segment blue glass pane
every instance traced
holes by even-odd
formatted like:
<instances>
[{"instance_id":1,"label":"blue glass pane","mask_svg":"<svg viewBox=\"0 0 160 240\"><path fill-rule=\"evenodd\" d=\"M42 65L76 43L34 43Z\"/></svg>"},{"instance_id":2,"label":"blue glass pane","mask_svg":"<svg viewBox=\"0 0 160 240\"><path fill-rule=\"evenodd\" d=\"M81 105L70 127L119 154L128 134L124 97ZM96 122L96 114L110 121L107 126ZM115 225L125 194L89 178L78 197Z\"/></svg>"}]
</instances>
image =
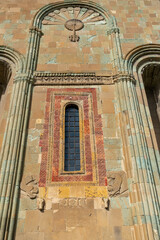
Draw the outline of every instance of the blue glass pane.
<instances>
[{"instance_id":1,"label":"blue glass pane","mask_svg":"<svg viewBox=\"0 0 160 240\"><path fill-rule=\"evenodd\" d=\"M78 160L76 160L76 166L79 166L80 165L80 161Z\"/></svg>"},{"instance_id":2,"label":"blue glass pane","mask_svg":"<svg viewBox=\"0 0 160 240\"><path fill-rule=\"evenodd\" d=\"M70 144L70 148L74 148L75 145L74 142L71 142Z\"/></svg>"},{"instance_id":3,"label":"blue glass pane","mask_svg":"<svg viewBox=\"0 0 160 240\"><path fill-rule=\"evenodd\" d=\"M79 127L79 122L75 122L75 126L78 127Z\"/></svg>"},{"instance_id":4,"label":"blue glass pane","mask_svg":"<svg viewBox=\"0 0 160 240\"><path fill-rule=\"evenodd\" d=\"M69 171L73 171L77 170L73 167L68 168L71 170Z\"/></svg>"},{"instance_id":5,"label":"blue glass pane","mask_svg":"<svg viewBox=\"0 0 160 240\"><path fill-rule=\"evenodd\" d=\"M75 127L75 131L79 132L79 127Z\"/></svg>"},{"instance_id":6,"label":"blue glass pane","mask_svg":"<svg viewBox=\"0 0 160 240\"><path fill-rule=\"evenodd\" d=\"M75 157L74 154L71 154L70 157L71 160L74 160Z\"/></svg>"},{"instance_id":7,"label":"blue glass pane","mask_svg":"<svg viewBox=\"0 0 160 240\"><path fill-rule=\"evenodd\" d=\"M71 143L74 143L75 141L74 142L75 138L73 137L69 139L70 144Z\"/></svg>"},{"instance_id":8,"label":"blue glass pane","mask_svg":"<svg viewBox=\"0 0 160 240\"><path fill-rule=\"evenodd\" d=\"M73 122L75 121L74 116L73 116L68 119Z\"/></svg>"},{"instance_id":9,"label":"blue glass pane","mask_svg":"<svg viewBox=\"0 0 160 240\"><path fill-rule=\"evenodd\" d=\"M74 167L75 163L75 161L74 160L70 160L70 167Z\"/></svg>"},{"instance_id":10,"label":"blue glass pane","mask_svg":"<svg viewBox=\"0 0 160 240\"><path fill-rule=\"evenodd\" d=\"M74 150L74 148L70 148L70 153L74 153L75 148Z\"/></svg>"},{"instance_id":11,"label":"blue glass pane","mask_svg":"<svg viewBox=\"0 0 160 240\"><path fill-rule=\"evenodd\" d=\"M75 139L76 144L77 143L79 143L79 138L77 136Z\"/></svg>"},{"instance_id":12,"label":"blue glass pane","mask_svg":"<svg viewBox=\"0 0 160 240\"><path fill-rule=\"evenodd\" d=\"M79 148L79 143L75 143L75 147L78 148Z\"/></svg>"},{"instance_id":13,"label":"blue glass pane","mask_svg":"<svg viewBox=\"0 0 160 240\"><path fill-rule=\"evenodd\" d=\"M70 132L70 137L74 137L75 133L74 132Z\"/></svg>"},{"instance_id":14,"label":"blue glass pane","mask_svg":"<svg viewBox=\"0 0 160 240\"><path fill-rule=\"evenodd\" d=\"M76 171L79 171L80 170L80 166L78 165L75 166Z\"/></svg>"},{"instance_id":15,"label":"blue glass pane","mask_svg":"<svg viewBox=\"0 0 160 240\"><path fill-rule=\"evenodd\" d=\"M70 126L69 130L70 132L74 132L75 129L74 126Z\"/></svg>"},{"instance_id":16,"label":"blue glass pane","mask_svg":"<svg viewBox=\"0 0 160 240\"><path fill-rule=\"evenodd\" d=\"M75 132L75 136L79 137L79 132Z\"/></svg>"},{"instance_id":17,"label":"blue glass pane","mask_svg":"<svg viewBox=\"0 0 160 240\"><path fill-rule=\"evenodd\" d=\"M68 165L65 165L65 171L69 171Z\"/></svg>"},{"instance_id":18,"label":"blue glass pane","mask_svg":"<svg viewBox=\"0 0 160 240\"><path fill-rule=\"evenodd\" d=\"M66 131L65 134L66 139L69 135L69 132Z\"/></svg>"}]
</instances>

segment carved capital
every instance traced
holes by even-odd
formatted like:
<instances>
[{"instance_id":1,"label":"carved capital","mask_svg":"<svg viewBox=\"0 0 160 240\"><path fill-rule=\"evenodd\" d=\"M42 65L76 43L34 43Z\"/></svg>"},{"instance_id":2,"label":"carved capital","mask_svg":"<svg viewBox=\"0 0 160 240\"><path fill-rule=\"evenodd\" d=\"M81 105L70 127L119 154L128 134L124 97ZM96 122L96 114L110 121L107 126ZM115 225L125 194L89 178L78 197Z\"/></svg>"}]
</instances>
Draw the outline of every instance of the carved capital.
<instances>
[{"instance_id":1,"label":"carved capital","mask_svg":"<svg viewBox=\"0 0 160 240\"><path fill-rule=\"evenodd\" d=\"M136 81L133 75L126 73L121 73L117 75L116 75L114 79L115 84L116 82L125 81L129 81L133 83L134 84L136 84Z\"/></svg>"},{"instance_id":2,"label":"carved capital","mask_svg":"<svg viewBox=\"0 0 160 240\"><path fill-rule=\"evenodd\" d=\"M35 27L31 27L29 30L30 33L37 33L40 37L44 35L41 29Z\"/></svg>"},{"instance_id":3,"label":"carved capital","mask_svg":"<svg viewBox=\"0 0 160 240\"><path fill-rule=\"evenodd\" d=\"M33 80L33 76L30 75L30 76L26 74L19 74L14 78L14 82L27 81L25 82L33 83L34 79Z\"/></svg>"},{"instance_id":4,"label":"carved capital","mask_svg":"<svg viewBox=\"0 0 160 240\"><path fill-rule=\"evenodd\" d=\"M120 31L118 27L113 27L115 28L112 28L107 31L107 35L110 35L114 33L120 33Z\"/></svg>"}]
</instances>

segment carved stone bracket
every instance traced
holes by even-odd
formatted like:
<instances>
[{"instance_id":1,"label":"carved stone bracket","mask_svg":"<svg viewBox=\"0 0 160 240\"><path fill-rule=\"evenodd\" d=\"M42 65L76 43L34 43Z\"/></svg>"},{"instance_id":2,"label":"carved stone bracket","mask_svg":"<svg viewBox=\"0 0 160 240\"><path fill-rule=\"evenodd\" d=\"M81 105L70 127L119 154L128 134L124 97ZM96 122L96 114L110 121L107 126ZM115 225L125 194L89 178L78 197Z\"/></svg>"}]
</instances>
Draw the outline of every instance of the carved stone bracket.
<instances>
[{"instance_id":1,"label":"carved stone bracket","mask_svg":"<svg viewBox=\"0 0 160 240\"><path fill-rule=\"evenodd\" d=\"M40 211L44 211L45 204L45 200L42 198L37 198L37 207Z\"/></svg>"},{"instance_id":2,"label":"carved stone bracket","mask_svg":"<svg viewBox=\"0 0 160 240\"><path fill-rule=\"evenodd\" d=\"M108 186L108 190L110 197L121 196L126 196L127 194L128 188L126 175L124 171L109 171L108 173L107 171Z\"/></svg>"},{"instance_id":3,"label":"carved stone bracket","mask_svg":"<svg viewBox=\"0 0 160 240\"><path fill-rule=\"evenodd\" d=\"M84 85L82 84L88 85L95 84L95 85L114 84L114 77L112 76L96 76L95 73L42 73L36 72L34 75L34 85L71 85L69 84L78 85Z\"/></svg>"},{"instance_id":4,"label":"carved stone bracket","mask_svg":"<svg viewBox=\"0 0 160 240\"><path fill-rule=\"evenodd\" d=\"M36 198L39 191L38 186L38 182L34 176L30 175L28 177L27 175L21 183L20 189L21 189L23 194L27 196L31 199L35 199Z\"/></svg>"}]
</instances>

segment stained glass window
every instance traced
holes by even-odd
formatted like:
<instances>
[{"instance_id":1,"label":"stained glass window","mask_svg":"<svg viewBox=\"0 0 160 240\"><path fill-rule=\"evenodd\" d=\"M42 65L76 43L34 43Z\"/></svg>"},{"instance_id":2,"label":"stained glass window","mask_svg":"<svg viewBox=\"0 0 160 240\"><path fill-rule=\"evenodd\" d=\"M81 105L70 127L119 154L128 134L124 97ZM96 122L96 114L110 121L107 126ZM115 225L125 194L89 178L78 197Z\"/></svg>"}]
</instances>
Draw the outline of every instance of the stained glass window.
<instances>
[{"instance_id":1,"label":"stained glass window","mask_svg":"<svg viewBox=\"0 0 160 240\"><path fill-rule=\"evenodd\" d=\"M79 111L78 106L74 104L70 104L69 106L68 104L65 110L65 161L64 170L67 171L80 171L80 150L79 131Z\"/></svg>"}]
</instances>

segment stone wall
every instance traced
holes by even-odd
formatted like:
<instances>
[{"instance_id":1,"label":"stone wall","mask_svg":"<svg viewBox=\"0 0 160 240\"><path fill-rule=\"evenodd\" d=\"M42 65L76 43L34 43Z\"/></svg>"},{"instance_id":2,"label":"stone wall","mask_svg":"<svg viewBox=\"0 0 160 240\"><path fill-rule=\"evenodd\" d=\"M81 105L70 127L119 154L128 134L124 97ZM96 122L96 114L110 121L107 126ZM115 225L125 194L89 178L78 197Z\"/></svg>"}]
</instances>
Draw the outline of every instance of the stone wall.
<instances>
[{"instance_id":1,"label":"stone wall","mask_svg":"<svg viewBox=\"0 0 160 240\"><path fill-rule=\"evenodd\" d=\"M154 43L152 47L157 54L160 41L158 37L160 32L159 21L160 10L158 0L150 1L109 1L101 0L90 3L80 1L81 4L86 4L92 13L97 14L96 10L101 12L96 22L92 25L87 22L87 11L84 18L86 22L84 27L78 31L69 31L66 27L66 21L61 24L58 19L53 25L53 13L45 12L45 19L40 18L32 20L39 9L38 14L42 14L42 7L50 3L49 7L57 1L36 0L16 1L8 0L0 4L0 59L9 63L12 69L12 75L6 87L5 93L1 95L0 108L0 147L2 149L2 166L0 186L2 197L0 201L0 220L2 217L2 227L0 233L0 238L12 240L15 232L15 240L38 239L42 240L59 239L87 239L104 240L108 239L121 240L139 239L158 240L158 223L157 190L159 186L158 170L159 155L140 70L138 68L139 58L143 64L146 59L141 59L141 47L137 54L135 48L143 44ZM64 155L64 105L69 102L80 104L80 122L81 160L82 172L65 174L63 169ZM81 5L81 12L76 7L77 1L62 1L65 6L62 10L66 15L65 21L70 19L71 15L82 14L84 10ZM61 11L57 10L56 17L62 21ZM4 46L9 47L10 51L19 51L13 56ZM76 35L80 37L79 41L70 41ZM133 62L129 62L134 55ZM42 32L40 27L42 19ZM136 60L136 54L140 55ZM22 64L19 64L21 58Z\"/></svg>"}]
</instances>

